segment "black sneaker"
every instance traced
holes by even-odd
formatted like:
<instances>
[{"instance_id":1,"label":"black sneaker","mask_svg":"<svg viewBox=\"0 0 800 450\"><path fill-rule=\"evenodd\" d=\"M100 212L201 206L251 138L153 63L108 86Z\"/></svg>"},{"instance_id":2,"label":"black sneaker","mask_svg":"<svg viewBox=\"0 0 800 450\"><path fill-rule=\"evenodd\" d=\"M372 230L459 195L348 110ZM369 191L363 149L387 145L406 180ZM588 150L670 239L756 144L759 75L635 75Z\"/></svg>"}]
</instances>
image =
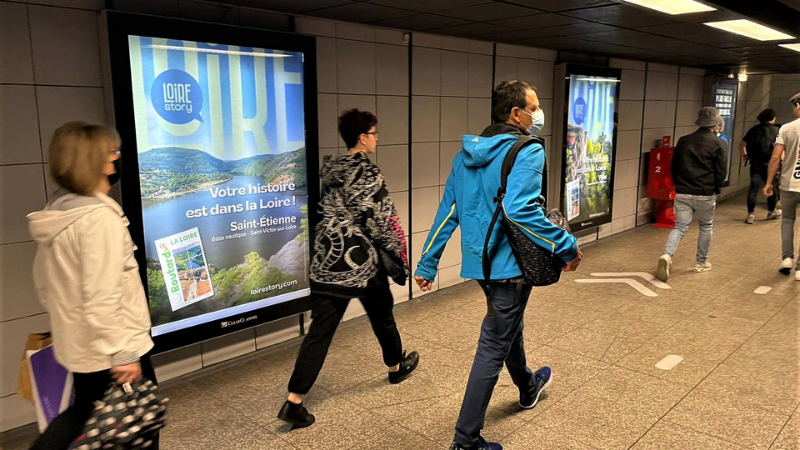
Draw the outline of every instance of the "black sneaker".
<instances>
[{"instance_id":1,"label":"black sneaker","mask_svg":"<svg viewBox=\"0 0 800 450\"><path fill-rule=\"evenodd\" d=\"M483 437L479 437L479 445L475 446L466 447L453 442L449 450L503 450L503 446L499 443L493 442L487 442Z\"/></svg>"},{"instance_id":2,"label":"black sneaker","mask_svg":"<svg viewBox=\"0 0 800 450\"><path fill-rule=\"evenodd\" d=\"M312 425L315 421L315 416L309 413L305 407L301 404L296 404L292 403L287 400L279 412L277 417L282 420L292 425L293 428L304 428Z\"/></svg>"},{"instance_id":3,"label":"black sneaker","mask_svg":"<svg viewBox=\"0 0 800 450\"><path fill-rule=\"evenodd\" d=\"M533 384L529 391L520 393L520 399L519 404L522 409L528 410L534 408L538 402L540 395L550 384L553 377L551 369L545 366L536 371L533 375L534 379Z\"/></svg>"},{"instance_id":4,"label":"black sneaker","mask_svg":"<svg viewBox=\"0 0 800 450\"><path fill-rule=\"evenodd\" d=\"M391 384L396 384L400 383L409 377L413 371L417 368L419 361L419 353L413 350L407 357L405 351L398 371L394 372L389 372L389 380Z\"/></svg>"}]
</instances>

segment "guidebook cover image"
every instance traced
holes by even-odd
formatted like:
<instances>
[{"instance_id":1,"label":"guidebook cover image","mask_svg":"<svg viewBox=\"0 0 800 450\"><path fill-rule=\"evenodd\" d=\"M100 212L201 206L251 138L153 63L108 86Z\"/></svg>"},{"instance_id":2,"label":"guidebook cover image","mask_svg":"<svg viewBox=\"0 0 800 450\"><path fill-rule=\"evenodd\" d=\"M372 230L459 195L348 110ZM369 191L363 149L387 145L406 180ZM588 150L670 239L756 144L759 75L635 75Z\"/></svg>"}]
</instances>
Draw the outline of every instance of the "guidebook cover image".
<instances>
[{"instance_id":1,"label":"guidebook cover image","mask_svg":"<svg viewBox=\"0 0 800 450\"><path fill-rule=\"evenodd\" d=\"M194 228L156 241L157 249L165 284L167 288L172 312L210 297L214 295L213 288L209 275L208 266L199 233L198 228Z\"/></svg>"},{"instance_id":2,"label":"guidebook cover image","mask_svg":"<svg viewBox=\"0 0 800 450\"><path fill-rule=\"evenodd\" d=\"M309 262L303 53L137 36L128 36L146 260L147 284L154 335L214 320L226 309L253 310L307 295L310 285L307 275ZM180 286L179 297L170 274L169 264L175 264ZM172 244L172 239L195 232L196 236L185 242Z\"/></svg>"}]
</instances>

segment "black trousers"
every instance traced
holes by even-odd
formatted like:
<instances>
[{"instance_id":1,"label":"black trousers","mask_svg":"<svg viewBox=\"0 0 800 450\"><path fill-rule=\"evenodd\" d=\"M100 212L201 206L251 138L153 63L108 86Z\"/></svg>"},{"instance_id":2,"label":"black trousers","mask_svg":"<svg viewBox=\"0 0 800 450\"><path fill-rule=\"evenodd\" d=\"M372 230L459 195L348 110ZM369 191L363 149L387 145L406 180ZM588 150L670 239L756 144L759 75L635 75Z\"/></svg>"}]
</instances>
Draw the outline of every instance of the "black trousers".
<instances>
[{"instance_id":1,"label":"black trousers","mask_svg":"<svg viewBox=\"0 0 800 450\"><path fill-rule=\"evenodd\" d=\"M344 315L350 299L317 294L313 301L311 327L301 346L288 387L289 392L304 395L308 393L317 379L322 368L335 332ZM388 281L384 278L380 283L370 288L369 292L359 299L365 310L382 350L384 363L389 367L395 366L401 362L403 349L401 340L392 311L394 302Z\"/></svg>"},{"instance_id":2,"label":"black trousers","mask_svg":"<svg viewBox=\"0 0 800 450\"><path fill-rule=\"evenodd\" d=\"M106 391L113 381L109 370L89 373L73 373L73 382L75 397L73 404L53 420L44 433L32 446L29 450L66 450L72 442L80 436L85 424L90 417L94 409L94 402L102 399ZM156 383L155 372L148 353L140 359L143 377ZM156 436L152 449L158 450L158 436Z\"/></svg>"},{"instance_id":3,"label":"black trousers","mask_svg":"<svg viewBox=\"0 0 800 450\"><path fill-rule=\"evenodd\" d=\"M758 195L765 183L767 183L767 174L768 166L764 165L750 166L751 183L747 199L748 214L752 214L755 210ZM773 195L767 198L769 212L774 212L779 196L777 187L775 187ZM774 180L768 181L774 185L775 185Z\"/></svg>"}]
</instances>

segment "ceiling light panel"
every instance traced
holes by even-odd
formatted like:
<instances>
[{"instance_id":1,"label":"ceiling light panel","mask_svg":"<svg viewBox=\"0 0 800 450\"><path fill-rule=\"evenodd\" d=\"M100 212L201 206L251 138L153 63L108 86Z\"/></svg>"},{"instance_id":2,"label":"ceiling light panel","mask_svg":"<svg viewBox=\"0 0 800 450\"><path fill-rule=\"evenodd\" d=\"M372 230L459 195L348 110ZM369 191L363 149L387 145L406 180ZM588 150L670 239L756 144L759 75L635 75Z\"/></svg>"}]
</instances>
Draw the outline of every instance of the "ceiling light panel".
<instances>
[{"instance_id":1,"label":"ceiling light panel","mask_svg":"<svg viewBox=\"0 0 800 450\"><path fill-rule=\"evenodd\" d=\"M673 15L714 11L717 9L693 0L623 0L623 1L665 13Z\"/></svg>"},{"instance_id":2,"label":"ceiling light panel","mask_svg":"<svg viewBox=\"0 0 800 450\"><path fill-rule=\"evenodd\" d=\"M794 37L773 29L756 23L746 19L733 20L717 22L707 22L705 25L725 31L747 37L761 41L768 41L794 39Z\"/></svg>"}]
</instances>

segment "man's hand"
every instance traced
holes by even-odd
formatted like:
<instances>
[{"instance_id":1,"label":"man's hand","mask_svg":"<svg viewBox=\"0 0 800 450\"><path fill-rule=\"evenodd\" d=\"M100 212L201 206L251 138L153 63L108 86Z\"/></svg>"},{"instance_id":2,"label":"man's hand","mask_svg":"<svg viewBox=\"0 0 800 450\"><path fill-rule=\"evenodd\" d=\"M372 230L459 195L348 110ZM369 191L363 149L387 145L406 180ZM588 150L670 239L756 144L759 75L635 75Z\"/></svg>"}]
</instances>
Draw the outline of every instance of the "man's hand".
<instances>
[{"instance_id":1,"label":"man's hand","mask_svg":"<svg viewBox=\"0 0 800 450\"><path fill-rule=\"evenodd\" d=\"M432 282L430 282L421 277L417 276L414 276L415 280L418 285L422 291L430 291L432 288Z\"/></svg>"},{"instance_id":2,"label":"man's hand","mask_svg":"<svg viewBox=\"0 0 800 450\"><path fill-rule=\"evenodd\" d=\"M764 187L762 191L765 196L767 197L771 197L773 195L774 191L772 183L768 182Z\"/></svg>"},{"instance_id":3,"label":"man's hand","mask_svg":"<svg viewBox=\"0 0 800 450\"><path fill-rule=\"evenodd\" d=\"M576 258L569 262L562 270L565 272L569 272L577 270L578 267L582 259L582 252L578 249L578 254Z\"/></svg>"},{"instance_id":4,"label":"man's hand","mask_svg":"<svg viewBox=\"0 0 800 450\"><path fill-rule=\"evenodd\" d=\"M140 362L135 363L122 366L117 366L110 369L110 373L117 384L121 385L126 383L130 383L138 381L142 378L142 371Z\"/></svg>"}]
</instances>

